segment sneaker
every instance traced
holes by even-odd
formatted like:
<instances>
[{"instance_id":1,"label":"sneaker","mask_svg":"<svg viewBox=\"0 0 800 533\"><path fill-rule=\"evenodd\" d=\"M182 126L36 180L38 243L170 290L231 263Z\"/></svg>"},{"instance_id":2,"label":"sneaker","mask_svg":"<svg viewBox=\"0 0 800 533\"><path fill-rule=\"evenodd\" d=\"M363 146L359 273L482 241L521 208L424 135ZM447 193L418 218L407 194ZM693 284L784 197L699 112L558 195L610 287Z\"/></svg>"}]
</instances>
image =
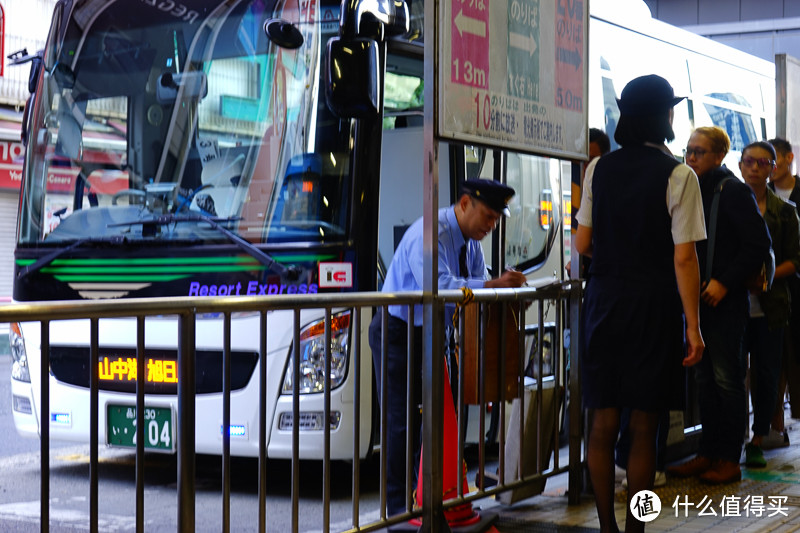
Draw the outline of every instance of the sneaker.
<instances>
[{"instance_id":1,"label":"sneaker","mask_svg":"<svg viewBox=\"0 0 800 533\"><path fill-rule=\"evenodd\" d=\"M749 443L745 446L745 465L752 468L763 468L767 466L767 463L760 446Z\"/></svg>"},{"instance_id":2,"label":"sneaker","mask_svg":"<svg viewBox=\"0 0 800 533\"><path fill-rule=\"evenodd\" d=\"M711 467L699 476L700 481L707 484L712 484L716 485L729 483L741 480L741 469L738 463L731 461L719 459L715 461Z\"/></svg>"},{"instance_id":3,"label":"sneaker","mask_svg":"<svg viewBox=\"0 0 800 533\"><path fill-rule=\"evenodd\" d=\"M666 473L663 471L656 471L655 474L653 488L657 488L662 487L666 485ZM628 485L628 480L624 477L621 484L623 489L627 489Z\"/></svg>"},{"instance_id":4,"label":"sneaker","mask_svg":"<svg viewBox=\"0 0 800 533\"><path fill-rule=\"evenodd\" d=\"M712 462L710 458L701 455L697 455L692 459L679 465L668 467L666 471L669 475L684 478L701 474L711 468Z\"/></svg>"},{"instance_id":5,"label":"sneaker","mask_svg":"<svg viewBox=\"0 0 800 533\"><path fill-rule=\"evenodd\" d=\"M787 431L780 432L770 428L770 431L767 435L763 437L761 447L765 450L787 447L790 445L789 439Z\"/></svg>"}]
</instances>

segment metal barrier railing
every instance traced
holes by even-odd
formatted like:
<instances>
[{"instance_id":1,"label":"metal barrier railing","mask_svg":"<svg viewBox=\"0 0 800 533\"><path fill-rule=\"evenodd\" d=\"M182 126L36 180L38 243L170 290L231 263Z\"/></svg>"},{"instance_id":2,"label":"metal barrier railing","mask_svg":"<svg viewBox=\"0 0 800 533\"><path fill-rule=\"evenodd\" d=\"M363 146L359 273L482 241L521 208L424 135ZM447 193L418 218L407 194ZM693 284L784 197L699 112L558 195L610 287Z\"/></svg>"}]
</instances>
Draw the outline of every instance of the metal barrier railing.
<instances>
[{"instance_id":1,"label":"metal barrier railing","mask_svg":"<svg viewBox=\"0 0 800 533\"><path fill-rule=\"evenodd\" d=\"M366 308L405 304L411 311L424 300L420 293L353 293L294 296L132 299L128 300L52 302L0 305L0 322L41 322L40 408L41 412L41 531L49 531L50 472L49 463L50 437L50 323L70 319L90 319L89 351L91 360L90 394L90 531L98 531L99 383L98 379L99 333L101 318L136 317L137 376L145 376L145 318L170 315L178 317L178 407L177 440L178 489L177 512L178 531L195 531L195 317L200 314L221 314L223 322L222 357L223 428L231 428L231 314L237 312L259 312L259 353L268 353L268 312L282 310L293 311L293 376L300 376L299 342L302 310L324 309L324 330L326 377L324 386L323 531L330 531L330 415L331 318L335 310L352 309L351 331L360 332L367 327L362 314ZM425 505L433 505L434 512L515 490L568 470L570 474L570 503L578 502L581 472L581 418L577 371L577 329L581 292L580 283L563 283L540 288L485 290L474 291L474 300L480 307L479 317L486 328L484 308L489 301L535 303L538 323L527 330L538 334L535 358L540 378L543 374L546 301L554 308L553 381L557 393L570 391L569 464L564 466L559 457L558 430L550 436L553 452L552 467L542 453L543 379L536 379L535 396L537 400L536 467L531 475L522 471L522 452L518 457L520 474L513 481L505 478L505 402L500 402L498 483L493 489L483 485L466 495L462 489L463 473L459 468L457 497L443 503L442 491L430 489L442 485L441 471L425 470L419 484L427 490L424 508L412 508L410 495L413 488L409 483L408 512L392 517L385 516L386 467L381 468L380 519L369 524L360 524L360 415L363 343L361 334L352 335L351 355L356 386L353 407L354 424L352 529L347 531L372 531L416 517L429 520ZM258 531L266 531L267 449L267 364L259 364L259 436ZM145 379L136 379L136 451L135 470L137 531L143 531L144 525ZM299 511L299 486L300 402L299 379L294 379L292 397L292 530L297 532ZM223 507L221 531L230 531L230 432L222 430L222 477ZM525 368L525 311L521 309L514 318L518 329L520 354L518 376L522 376ZM521 399L519 449L525 450L524 414L525 382L518 378L517 397ZM442 312L445 304L462 303L464 295L457 291L441 291L435 302ZM563 341L568 301L572 343L568 360ZM463 464L462 412L459 406L458 465ZM556 422L563 418L565 402L554 402L551 415ZM463 405L464 365L459 365L458 405ZM484 471L485 451L482 436L479 445L479 473ZM504 336L506 316L503 312L500 339L501 354L505 354ZM423 421L431 427L436 404L430 411L423 410ZM484 435L484 416L479 416L479 435ZM462 318L459 337L463 347L465 326ZM481 395L480 414L485 413L486 401ZM441 459L432 458L434 468L441 468ZM385 420L385 399L381 404L381 420ZM480 349L482 361L486 350L484 337ZM501 357L501 376L505 371L505 357ZM485 388L480 377L480 391Z\"/></svg>"}]
</instances>

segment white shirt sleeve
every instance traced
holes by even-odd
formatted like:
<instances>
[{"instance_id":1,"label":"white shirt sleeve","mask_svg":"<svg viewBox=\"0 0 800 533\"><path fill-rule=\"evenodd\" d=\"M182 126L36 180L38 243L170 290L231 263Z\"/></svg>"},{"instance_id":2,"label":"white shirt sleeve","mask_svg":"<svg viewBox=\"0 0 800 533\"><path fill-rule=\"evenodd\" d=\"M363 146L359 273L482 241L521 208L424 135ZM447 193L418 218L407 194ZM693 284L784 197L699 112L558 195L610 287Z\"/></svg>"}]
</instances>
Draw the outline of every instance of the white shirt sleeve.
<instances>
[{"instance_id":1,"label":"white shirt sleeve","mask_svg":"<svg viewBox=\"0 0 800 533\"><path fill-rule=\"evenodd\" d=\"M674 243L679 244L704 240L706 236L703 205L698 179L693 170L685 164L679 164L674 168L667 185L667 205L672 221L671 229Z\"/></svg>"},{"instance_id":2,"label":"white shirt sleeve","mask_svg":"<svg viewBox=\"0 0 800 533\"><path fill-rule=\"evenodd\" d=\"M581 203L576 218L578 224L587 227L592 227L592 188L593 174L597 161L600 157L595 157L588 165L586 169L581 191Z\"/></svg>"}]
</instances>

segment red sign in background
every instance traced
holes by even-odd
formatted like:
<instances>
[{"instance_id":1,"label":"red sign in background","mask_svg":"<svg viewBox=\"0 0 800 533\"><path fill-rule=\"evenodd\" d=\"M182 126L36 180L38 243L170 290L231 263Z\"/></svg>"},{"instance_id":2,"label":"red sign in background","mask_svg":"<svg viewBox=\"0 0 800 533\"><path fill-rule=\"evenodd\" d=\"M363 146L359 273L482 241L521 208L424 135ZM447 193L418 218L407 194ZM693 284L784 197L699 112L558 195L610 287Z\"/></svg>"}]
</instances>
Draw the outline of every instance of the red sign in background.
<instances>
[{"instance_id":1,"label":"red sign in background","mask_svg":"<svg viewBox=\"0 0 800 533\"><path fill-rule=\"evenodd\" d=\"M583 112L584 77L583 73L584 69L583 44L582 40L585 3L583 0L557 0L555 47L555 77L556 85L555 104L559 107L578 112Z\"/></svg>"},{"instance_id":2,"label":"red sign in background","mask_svg":"<svg viewBox=\"0 0 800 533\"><path fill-rule=\"evenodd\" d=\"M20 188L24 155L26 150L21 142L6 141L4 140L0 142L0 189L13 189L17 190Z\"/></svg>"},{"instance_id":3,"label":"red sign in background","mask_svg":"<svg viewBox=\"0 0 800 533\"><path fill-rule=\"evenodd\" d=\"M99 150L84 150L82 160L109 166L109 169L96 170L88 178L91 187L100 194L112 194L128 187L128 172L113 170L114 167L121 167L121 155L115 152ZM0 140L0 189L19 190L21 184L25 147L21 141L7 140ZM48 180L47 191L52 192L71 192L74 188L74 181L80 169L72 164L65 158L63 166L51 165L48 169ZM0 121L0 129L20 132L20 125L14 122ZM87 136L101 138L101 134L93 134ZM49 147L49 155L52 159L52 147ZM113 139L118 138L114 136L106 136Z\"/></svg>"},{"instance_id":4,"label":"red sign in background","mask_svg":"<svg viewBox=\"0 0 800 533\"><path fill-rule=\"evenodd\" d=\"M451 82L486 89L489 81L489 0L452 0L451 21Z\"/></svg>"}]
</instances>

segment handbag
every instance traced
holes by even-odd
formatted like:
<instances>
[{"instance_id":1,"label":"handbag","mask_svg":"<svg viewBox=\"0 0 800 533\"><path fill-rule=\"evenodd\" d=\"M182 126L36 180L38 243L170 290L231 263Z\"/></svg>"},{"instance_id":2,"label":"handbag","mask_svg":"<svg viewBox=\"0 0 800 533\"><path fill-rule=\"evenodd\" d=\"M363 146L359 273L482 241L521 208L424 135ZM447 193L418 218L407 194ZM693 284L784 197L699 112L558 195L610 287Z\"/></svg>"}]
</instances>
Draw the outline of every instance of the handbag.
<instances>
[{"instance_id":1,"label":"handbag","mask_svg":"<svg viewBox=\"0 0 800 533\"><path fill-rule=\"evenodd\" d=\"M745 281L745 286L749 291L756 292L765 292L771 289L775 271L775 259L774 252L771 246L759 269L748 277ZM709 220L706 270L705 281L708 282L711 278L712 266L714 250L716 227L719 205L719 199L722 189L727 181L735 178L728 177L720 181L715 188Z\"/></svg>"}]
</instances>

